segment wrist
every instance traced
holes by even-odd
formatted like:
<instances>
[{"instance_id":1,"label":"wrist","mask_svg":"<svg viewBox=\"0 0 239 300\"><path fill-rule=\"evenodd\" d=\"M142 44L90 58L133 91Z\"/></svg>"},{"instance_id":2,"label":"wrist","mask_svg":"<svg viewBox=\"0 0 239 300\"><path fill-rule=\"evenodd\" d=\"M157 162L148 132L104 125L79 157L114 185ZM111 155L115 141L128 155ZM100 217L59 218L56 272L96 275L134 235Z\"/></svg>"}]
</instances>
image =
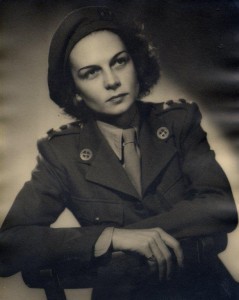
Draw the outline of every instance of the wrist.
<instances>
[{"instance_id":1,"label":"wrist","mask_svg":"<svg viewBox=\"0 0 239 300\"><path fill-rule=\"evenodd\" d=\"M112 248L112 239L114 228L115 227L108 227L104 229L104 230L101 234L96 242L94 249L94 255L95 257L99 257L104 255L107 253L111 252Z\"/></svg>"},{"instance_id":2,"label":"wrist","mask_svg":"<svg viewBox=\"0 0 239 300\"><path fill-rule=\"evenodd\" d=\"M112 247L113 251L121 251L122 249L122 244L121 239L123 242L121 234L127 230L120 228L114 228L114 230L112 236Z\"/></svg>"}]
</instances>

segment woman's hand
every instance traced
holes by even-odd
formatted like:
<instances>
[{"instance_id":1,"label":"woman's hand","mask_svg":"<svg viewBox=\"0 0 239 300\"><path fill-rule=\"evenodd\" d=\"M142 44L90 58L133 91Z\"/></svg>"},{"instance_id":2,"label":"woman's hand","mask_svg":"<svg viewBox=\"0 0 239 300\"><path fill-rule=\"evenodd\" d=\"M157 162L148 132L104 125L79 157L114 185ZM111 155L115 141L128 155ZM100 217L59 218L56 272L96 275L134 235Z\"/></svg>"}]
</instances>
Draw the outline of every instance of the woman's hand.
<instances>
[{"instance_id":1,"label":"woman's hand","mask_svg":"<svg viewBox=\"0 0 239 300\"><path fill-rule=\"evenodd\" d=\"M176 256L177 262L181 268L183 264L183 253L179 242L173 237L160 228L133 230L135 229L123 229L115 228L112 239L112 246L115 251L127 251L136 252L146 257L148 261L151 266L156 264L158 267L160 281L164 278L169 278L172 271L172 256L169 250L170 247Z\"/></svg>"}]
</instances>

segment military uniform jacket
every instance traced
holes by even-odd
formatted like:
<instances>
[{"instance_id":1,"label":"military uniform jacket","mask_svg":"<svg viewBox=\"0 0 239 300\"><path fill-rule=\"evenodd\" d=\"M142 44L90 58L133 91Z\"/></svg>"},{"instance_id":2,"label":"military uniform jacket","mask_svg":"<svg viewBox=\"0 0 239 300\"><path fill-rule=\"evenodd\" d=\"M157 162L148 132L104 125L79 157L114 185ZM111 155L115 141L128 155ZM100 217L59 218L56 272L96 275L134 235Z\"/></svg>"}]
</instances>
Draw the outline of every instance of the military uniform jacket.
<instances>
[{"instance_id":1,"label":"military uniform jacket","mask_svg":"<svg viewBox=\"0 0 239 300\"><path fill-rule=\"evenodd\" d=\"M214 235L220 232L229 232L234 228L237 219L235 206L227 179L215 159L214 152L210 150L205 134L200 125L201 115L196 104L170 102L155 104L138 102L140 115L139 144L141 154L142 180L142 198L140 198L127 176L121 164L101 133L95 122L77 123L63 127L62 130L50 132L48 136L38 142L39 156L37 165L32 174L31 180L26 183L18 195L3 224L0 236L0 272L2 276L7 276L28 267L33 261L35 266L40 266L53 261L76 258L85 263L91 262L94 255L94 245L104 229L110 226L129 228L134 229L160 227L178 239L191 238ZM51 228L50 226L67 206L82 226L78 228Z\"/></svg>"}]
</instances>

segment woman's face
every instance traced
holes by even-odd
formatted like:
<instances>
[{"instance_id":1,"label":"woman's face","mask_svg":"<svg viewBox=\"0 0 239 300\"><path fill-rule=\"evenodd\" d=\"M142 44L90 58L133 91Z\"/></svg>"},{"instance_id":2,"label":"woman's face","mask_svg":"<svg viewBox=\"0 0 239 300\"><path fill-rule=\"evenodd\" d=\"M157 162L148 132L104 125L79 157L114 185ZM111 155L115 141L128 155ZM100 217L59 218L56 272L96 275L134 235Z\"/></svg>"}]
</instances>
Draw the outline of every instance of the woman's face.
<instances>
[{"instance_id":1,"label":"woman's face","mask_svg":"<svg viewBox=\"0 0 239 300\"><path fill-rule=\"evenodd\" d=\"M83 100L87 106L96 112L111 115L118 115L127 111L137 98L139 91L139 86L136 71L132 60L124 44L118 35L106 30L91 33L82 39L76 44L71 52L69 57L72 75L77 91L76 99L80 101Z\"/></svg>"}]
</instances>

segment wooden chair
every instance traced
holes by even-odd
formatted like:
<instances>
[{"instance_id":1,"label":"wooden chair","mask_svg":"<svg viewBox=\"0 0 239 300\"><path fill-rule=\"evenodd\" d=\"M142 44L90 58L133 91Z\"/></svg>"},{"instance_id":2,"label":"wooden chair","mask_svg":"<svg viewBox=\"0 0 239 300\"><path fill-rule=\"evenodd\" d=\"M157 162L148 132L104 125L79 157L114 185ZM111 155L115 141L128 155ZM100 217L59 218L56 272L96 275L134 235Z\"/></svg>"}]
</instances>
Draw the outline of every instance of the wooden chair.
<instances>
[{"instance_id":1,"label":"wooden chair","mask_svg":"<svg viewBox=\"0 0 239 300\"><path fill-rule=\"evenodd\" d=\"M129 279L131 273L140 275L139 276L143 283L146 275L147 278L148 267L138 263L140 261L135 257L127 255L122 260L120 256L118 258L111 261L106 269L100 267L100 277L96 282L97 274L96 268L88 266L83 266L74 261L39 269L32 270L23 272L22 275L24 281L27 286L31 288L40 288L45 290L47 300L67 300L64 289L74 289L91 288L101 284L101 286L107 285L112 278L122 278L122 275ZM216 269L218 284L220 288L220 299L239 299L239 284L232 278L230 274L221 263L216 263L217 267ZM216 273L212 273L212 278L208 277L209 281L214 281ZM127 275L125 272L126 269L124 265L125 263L127 266Z\"/></svg>"},{"instance_id":2,"label":"wooden chair","mask_svg":"<svg viewBox=\"0 0 239 300\"><path fill-rule=\"evenodd\" d=\"M46 293L47 300L66 300L66 296L63 288L60 283L59 278L57 274L54 270L50 269L45 269L34 272L26 273L22 273L22 276L25 283L28 287L33 288L40 288L45 290L45 295Z\"/></svg>"},{"instance_id":3,"label":"wooden chair","mask_svg":"<svg viewBox=\"0 0 239 300\"><path fill-rule=\"evenodd\" d=\"M46 298L48 300L67 300L64 289L78 289L91 288L93 287L96 275L95 270L86 266L83 267L78 265L76 261L71 263L63 264L54 266L50 266L45 268L39 269L30 269L32 270L22 272L22 277L25 284L30 288L39 288L45 290Z\"/></svg>"}]
</instances>

